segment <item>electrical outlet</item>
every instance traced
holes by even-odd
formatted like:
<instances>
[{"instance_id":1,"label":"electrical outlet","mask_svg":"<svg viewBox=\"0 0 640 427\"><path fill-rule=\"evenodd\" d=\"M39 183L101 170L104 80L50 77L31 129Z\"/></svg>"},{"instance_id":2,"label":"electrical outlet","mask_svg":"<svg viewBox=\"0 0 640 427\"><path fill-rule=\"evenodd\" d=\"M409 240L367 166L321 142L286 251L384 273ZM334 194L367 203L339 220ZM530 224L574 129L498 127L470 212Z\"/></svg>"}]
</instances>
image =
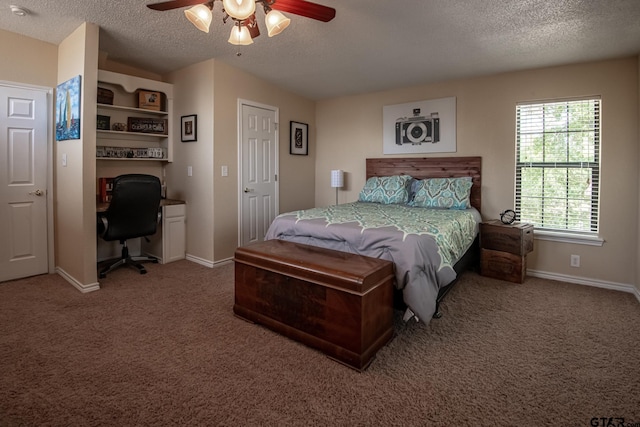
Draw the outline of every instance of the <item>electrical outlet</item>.
<instances>
[{"instance_id":1,"label":"electrical outlet","mask_svg":"<svg viewBox=\"0 0 640 427\"><path fill-rule=\"evenodd\" d=\"M578 255L571 255L570 266L573 267L580 267L580 256Z\"/></svg>"}]
</instances>

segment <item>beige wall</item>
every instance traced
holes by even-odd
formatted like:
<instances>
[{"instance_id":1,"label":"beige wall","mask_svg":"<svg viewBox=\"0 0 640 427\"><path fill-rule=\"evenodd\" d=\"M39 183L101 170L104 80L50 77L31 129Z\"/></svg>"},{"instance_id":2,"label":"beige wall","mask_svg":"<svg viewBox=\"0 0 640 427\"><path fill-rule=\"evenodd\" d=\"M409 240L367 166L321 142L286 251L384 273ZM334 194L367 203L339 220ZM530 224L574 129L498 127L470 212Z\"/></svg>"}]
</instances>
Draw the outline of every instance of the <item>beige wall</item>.
<instances>
[{"instance_id":1,"label":"beige wall","mask_svg":"<svg viewBox=\"0 0 640 427\"><path fill-rule=\"evenodd\" d=\"M214 60L209 60L164 76L166 81L173 82L176 94L175 111L176 116L198 114L198 141L193 143L176 143L173 164L167 166L167 178L170 196L187 200L187 255L208 262L218 262L231 258L238 244L238 142L237 123L238 98L279 108L279 141L280 211L312 207L314 203L315 158L314 153L315 103L285 91L250 74ZM289 156L289 124L291 120L308 123L310 131L310 156ZM228 166L228 177L221 177L221 166ZM186 169L189 165L193 167L193 177L187 177Z\"/></svg>"},{"instance_id":2,"label":"beige wall","mask_svg":"<svg viewBox=\"0 0 640 427\"><path fill-rule=\"evenodd\" d=\"M56 70L58 46L2 30L0 30L0 71L0 80L36 85L52 88L57 86Z\"/></svg>"},{"instance_id":3,"label":"beige wall","mask_svg":"<svg viewBox=\"0 0 640 427\"><path fill-rule=\"evenodd\" d=\"M639 224L638 236L637 234L636 272L635 285L637 290L637 294L640 295L640 204L635 216L633 219L634 223ZM638 55L638 90L638 101L639 105L638 110L638 139L639 153L640 151L640 55ZM640 189L640 167L636 166L638 171L638 177L639 181L638 186ZM640 156L639 156L636 164L640 166Z\"/></svg>"},{"instance_id":4,"label":"beige wall","mask_svg":"<svg viewBox=\"0 0 640 427\"><path fill-rule=\"evenodd\" d=\"M382 109L384 105L451 96L457 97L457 155L482 155L484 160L483 216L491 219L504 209L513 205L513 176L515 103L520 101L600 94L603 98L601 234L606 242L601 248L536 240L536 250L529 258L529 269L613 283L637 284L640 273L640 210L638 165L640 161L639 139L640 57L618 60L526 71L401 89L322 101L315 103L282 90L252 75L213 60L194 65L167 76L176 86L175 115L198 114L198 143L179 143L179 128L174 129L176 141L175 162L166 166L169 196L188 200L187 253L207 261L220 261L231 257L237 243L237 99L241 98L277 107L280 113L280 212L333 203L336 193L329 187L329 171L337 167L346 171L346 187L339 193L341 202L355 199L364 182L364 158L382 156ZM55 143L54 162L56 229L56 263L80 282L90 284L95 278L95 230L93 200L89 200L95 192L95 132L85 132L95 126L95 87L86 86L98 60L97 27L90 25L81 27L58 47L50 44L0 30L0 80L53 87L77 74L83 74L83 132L81 140ZM309 123L309 156L290 156L289 152L289 120ZM103 55L100 60L106 69L138 75L142 71L109 62ZM570 254L582 255L582 267L578 269L568 267ZM187 180L186 165L194 166L194 179ZM63 170L60 164L63 151L68 155L68 166ZM221 165L229 165L229 177L220 177Z\"/></svg>"},{"instance_id":5,"label":"beige wall","mask_svg":"<svg viewBox=\"0 0 640 427\"><path fill-rule=\"evenodd\" d=\"M340 202L355 200L365 181L365 157L382 157L382 106L452 96L457 99L457 152L438 155L478 155L483 157L483 215L485 219L496 218L500 212L514 205L515 110L516 102L593 95L602 95L602 185L600 234L605 240L603 247L597 247L536 240L536 249L529 257L528 268L538 271L627 285L635 283L638 246L638 119L638 58L624 59L541 69L419 86L317 102L316 205L327 205L334 200L335 194L329 185L330 169L343 169L347 172L346 185L340 196ZM568 267L571 253L581 256L581 268Z\"/></svg>"},{"instance_id":6,"label":"beige wall","mask_svg":"<svg viewBox=\"0 0 640 427\"><path fill-rule=\"evenodd\" d=\"M96 107L98 42L98 27L92 24L83 24L60 44L58 51L58 83L62 83L77 75L82 75L81 102L81 136L79 140L56 141L54 151L55 200L54 204L56 241L56 267L64 272L81 288L95 286L97 281L96 258L95 182ZM67 167L62 166L62 155L67 155Z\"/></svg>"},{"instance_id":7,"label":"beige wall","mask_svg":"<svg viewBox=\"0 0 640 427\"><path fill-rule=\"evenodd\" d=\"M174 84L174 113L175 117L174 142L174 162L166 166L168 197L187 200L187 254L211 263L214 259L214 221L213 210L214 204L213 179L214 140L213 133L214 127L213 114L214 88L214 61L210 60L193 65L165 76L167 81ZM182 143L180 135L180 116L197 114L197 142ZM187 166L193 167L193 177L187 177Z\"/></svg>"},{"instance_id":8,"label":"beige wall","mask_svg":"<svg viewBox=\"0 0 640 427\"><path fill-rule=\"evenodd\" d=\"M98 69L133 76L159 81L163 81L161 75L145 70L125 64L109 59L107 53L100 50L98 58Z\"/></svg>"},{"instance_id":9,"label":"beige wall","mask_svg":"<svg viewBox=\"0 0 640 427\"><path fill-rule=\"evenodd\" d=\"M279 207L281 212L314 206L313 192L315 175L314 137L315 121L315 103L283 90L252 75L234 68L216 60L214 81L215 105L215 153L214 157L215 225L215 259L220 260L232 257L238 242L238 189L237 185L238 145L237 120L238 98L272 106L279 109L279 192L280 196ZM309 123L309 156L293 156L289 154L289 124L290 120ZM220 177L221 165L229 165L229 177Z\"/></svg>"}]
</instances>

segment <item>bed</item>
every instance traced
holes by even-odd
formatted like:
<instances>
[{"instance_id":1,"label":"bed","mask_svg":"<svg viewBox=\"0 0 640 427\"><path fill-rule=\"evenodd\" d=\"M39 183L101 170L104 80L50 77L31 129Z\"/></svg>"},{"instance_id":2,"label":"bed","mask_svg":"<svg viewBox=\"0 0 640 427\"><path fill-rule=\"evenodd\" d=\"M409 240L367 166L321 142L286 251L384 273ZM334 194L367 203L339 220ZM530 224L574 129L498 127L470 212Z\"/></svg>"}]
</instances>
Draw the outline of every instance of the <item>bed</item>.
<instances>
[{"instance_id":1,"label":"bed","mask_svg":"<svg viewBox=\"0 0 640 427\"><path fill-rule=\"evenodd\" d=\"M264 240L278 239L389 260L394 263L395 287L399 296L395 304L405 309L404 320L413 319L428 323L432 317L439 317L439 305L461 272L477 262L477 237L481 215L481 157L441 157L437 158L374 158L366 160L366 182L356 202L284 213L277 216L268 229ZM453 209L450 201L432 186L443 184L455 192ZM407 194L403 201L403 185ZM458 195L462 202L457 206ZM460 196L458 191L467 193ZM439 204L442 198L444 205Z\"/></svg>"}]
</instances>

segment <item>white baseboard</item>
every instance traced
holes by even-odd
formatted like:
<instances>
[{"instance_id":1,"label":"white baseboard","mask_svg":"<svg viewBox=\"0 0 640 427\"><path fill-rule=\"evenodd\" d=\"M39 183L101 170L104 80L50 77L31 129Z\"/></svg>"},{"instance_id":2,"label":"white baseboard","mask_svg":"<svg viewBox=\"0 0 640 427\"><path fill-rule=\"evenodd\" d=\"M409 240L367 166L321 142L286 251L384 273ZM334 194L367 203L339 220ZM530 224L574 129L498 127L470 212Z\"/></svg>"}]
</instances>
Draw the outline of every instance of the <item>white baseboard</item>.
<instances>
[{"instance_id":1,"label":"white baseboard","mask_svg":"<svg viewBox=\"0 0 640 427\"><path fill-rule=\"evenodd\" d=\"M640 290L631 284L627 284L593 279L581 277L541 271L535 270L527 269L527 275L534 277L542 278L590 286L620 291L634 294L640 303Z\"/></svg>"},{"instance_id":2,"label":"white baseboard","mask_svg":"<svg viewBox=\"0 0 640 427\"><path fill-rule=\"evenodd\" d=\"M73 276L69 275L66 271L59 267L56 267L55 271L62 277L81 292L86 293L98 290L100 289L99 283L97 282L85 285L76 280Z\"/></svg>"},{"instance_id":3,"label":"white baseboard","mask_svg":"<svg viewBox=\"0 0 640 427\"><path fill-rule=\"evenodd\" d=\"M187 254L185 258L189 261L191 261L210 268L213 268L228 264L233 261L233 258L229 258L218 261L212 261L201 258L191 255Z\"/></svg>"},{"instance_id":4,"label":"white baseboard","mask_svg":"<svg viewBox=\"0 0 640 427\"><path fill-rule=\"evenodd\" d=\"M233 263L233 258L228 258L226 259L220 260L215 262L214 265L214 267L218 267L232 263Z\"/></svg>"},{"instance_id":5,"label":"white baseboard","mask_svg":"<svg viewBox=\"0 0 640 427\"><path fill-rule=\"evenodd\" d=\"M186 256L186 260L202 265L206 267L212 268L214 265L213 261L207 260L202 258L187 254Z\"/></svg>"}]
</instances>

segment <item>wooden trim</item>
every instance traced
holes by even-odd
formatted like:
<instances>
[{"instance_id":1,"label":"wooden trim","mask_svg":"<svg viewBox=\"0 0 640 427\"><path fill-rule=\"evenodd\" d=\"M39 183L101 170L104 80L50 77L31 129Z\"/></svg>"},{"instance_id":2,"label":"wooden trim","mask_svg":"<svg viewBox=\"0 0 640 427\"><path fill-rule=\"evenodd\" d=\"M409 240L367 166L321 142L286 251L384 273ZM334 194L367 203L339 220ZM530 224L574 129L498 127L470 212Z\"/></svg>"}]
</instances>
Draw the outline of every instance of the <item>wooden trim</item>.
<instances>
[{"instance_id":1,"label":"wooden trim","mask_svg":"<svg viewBox=\"0 0 640 427\"><path fill-rule=\"evenodd\" d=\"M471 176L473 184L470 197L471 205L481 212L481 168L482 158L478 156L472 156L468 157L445 157L423 158L370 158L366 159L366 179L375 176L387 176L408 174L417 179L451 177L458 177Z\"/></svg>"}]
</instances>

